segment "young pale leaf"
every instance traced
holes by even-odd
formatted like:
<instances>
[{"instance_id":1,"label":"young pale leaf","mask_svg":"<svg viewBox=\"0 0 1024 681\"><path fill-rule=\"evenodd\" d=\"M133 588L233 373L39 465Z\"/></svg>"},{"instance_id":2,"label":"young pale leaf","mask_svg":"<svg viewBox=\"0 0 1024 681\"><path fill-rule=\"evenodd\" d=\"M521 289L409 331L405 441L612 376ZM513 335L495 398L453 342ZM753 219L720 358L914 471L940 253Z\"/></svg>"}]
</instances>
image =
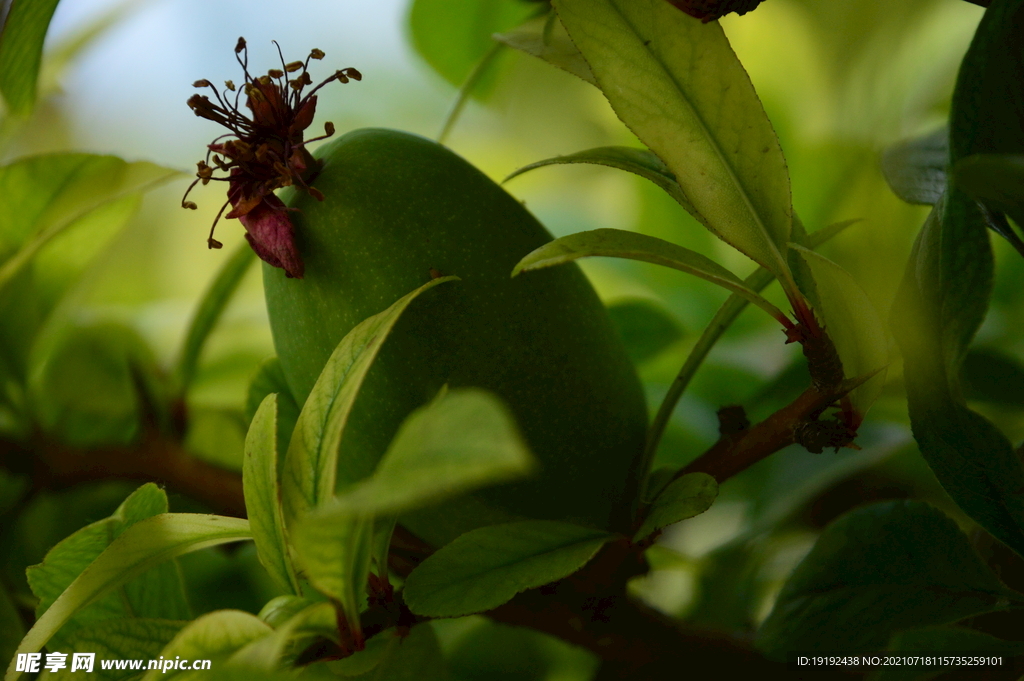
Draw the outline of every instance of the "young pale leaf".
<instances>
[{"instance_id":1,"label":"young pale leaf","mask_svg":"<svg viewBox=\"0 0 1024 681\"><path fill-rule=\"evenodd\" d=\"M532 520L482 527L464 534L429 557L410 573L405 585L405 600L412 611L418 614L437 617L454 617L487 611L511 600L517 593L561 579L575 572L589 562L602 546L615 538L612 534L563 522Z\"/></svg>"},{"instance_id":2,"label":"young pale leaf","mask_svg":"<svg viewBox=\"0 0 1024 681\"><path fill-rule=\"evenodd\" d=\"M266 397L252 420L245 442L243 469L243 490L246 508L254 540L260 561L278 584L296 594L302 594L288 555L288 550L285 541L283 512L281 507L277 460L277 394L271 394Z\"/></svg>"},{"instance_id":3,"label":"young pale leaf","mask_svg":"<svg viewBox=\"0 0 1024 681\"><path fill-rule=\"evenodd\" d=\"M887 649L895 655L932 656L937 650L945 653L968 652L972 655L1016 657L1024 654L1024 642L1003 640L981 631L956 626L911 629L894 634ZM923 681L937 677L948 671L948 667L936 665L893 665L882 667L871 677L871 681Z\"/></svg>"},{"instance_id":4,"label":"young pale leaf","mask_svg":"<svg viewBox=\"0 0 1024 681\"><path fill-rule=\"evenodd\" d=\"M222 266L216 277L205 292L188 328L176 367L177 389L183 393L188 387L194 377L199 358L206 341L240 283L252 264L256 260L255 253L246 242L240 245L227 261Z\"/></svg>"},{"instance_id":5,"label":"young pale leaf","mask_svg":"<svg viewBox=\"0 0 1024 681\"><path fill-rule=\"evenodd\" d=\"M775 274L788 292L796 290L784 258L791 231L792 213L789 176L779 142L748 77L717 22L704 24L660 0L553 0L561 20L591 68L599 85L616 113L648 148L663 159L706 226L727 242Z\"/></svg>"},{"instance_id":6,"label":"young pale leaf","mask_svg":"<svg viewBox=\"0 0 1024 681\"><path fill-rule=\"evenodd\" d=\"M797 567L780 594L771 614L758 632L758 647L774 658L783 658L790 650L867 652L881 650L894 632L913 627L951 623L967 616L1004 609L1011 599L1024 599L1005 588L983 563L955 523L934 507L922 502L897 501L877 504L850 512L826 528L811 551Z\"/></svg>"},{"instance_id":7,"label":"young pale leaf","mask_svg":"<svg viewBox=\"0 0 1024 681\"><path fill-rule=\"evenodd\" d=\"M275 629L279 628L295 615L314 603L310 600L296 595L282 595L272 599L265 604L258 614L259 618Z\"/></svg>"},{"instance_id":8,"label":"young pale leaf","mask_svg":"<svg viewBox=\"0 0 1024 681\"><path fill-rule=\"evenodd\" d=\"M957 162L953 169L954 178L958 187L993 210L1004 212L1019 225L1024 225L1024 154L977 154L963 158Z\"/></svg>"},{"instance_id":9,"label":"young pale leaf","mask_svg":"<svg viewBox=\"0 0 1024 681\"><path fill-rule=\"evenodd\" d=\"M504 183L531 170L545 166L565 164L588 164L601 165L627 171L649 180L667 193L695 218L701 221L701 217L689 202L676 180L675 176L658 156L649 150L620 146L609 146L596 148L536 162L518 169L504 179Z\"/></svg>"},{"instance_id":10,"label":"young pale leaf","mask_svg":"<svg viewBox=\"0 0 1024 681\"><path fill-rule=\"evenodd\" d=\"M674 523L696 516L710 508L718 494L718 484L712 476L702 473L690 473L675 480L662 490L655 499L643 524L634 537L634 541L639 541L647 537L655 531Z\"/></svg>"},{"instance_id":11,"label":"young pale leaf","mask_svg":"<svg viewBox=\"0 0 1024 681\"><path fill-rule=\"evenodd\" d=\"M331 517L338 521L347 516L354 517L361 514L390 516L453 498L479 488L520 478L534 470L536 465L506 406L493 394L473 387L448 390L429 404L413 412L403 424L371 477L345 490L314 512L319 518Z\"/></svg>"},{"instance_id":12,"label":"young pale leaf","mask_svg":"<svg viewBox=\"0 0 1024 681\"><path fill-rule=\"evenodd\" d=\"M345 515L341 517L317 509L302 516L289 530L295 556L303 576L320 592L341 605L349 627L356 638L361 638L359 611L366 600L366 587L370 570L373 534L373 518L367 515Z\"/></svg>"},{"instance_id":13,"label":"young pale leaf","mask_svg":"<svg viewBox=\"0 0 1024 681\"><path fill-rule=\"evenodd\" d=\"M107 203L129 195L149 190L178 176L178 171L143 162L129 163L119 158L76 153L65 153L28 157L0 168L0 196L5 196L0 214L0 290L4 289L18 272L48 243L85 214Z\"/></svg>"},{"instance_id":14,"label":"young pale leaf","mask_svg":"<svg viewBox=\"0 0 1024 681\"><path fill-rule=\"evenodd\" d=\"M525 21L534 10L530 3L522 3L515 0L416 0L411 5L408 22L411 41L416 50L432 68L451 84L457 87L465 80L474 67L493 45L492 34L509 29Z\"/></svg>"},{"instance_id":15,"label":"young pale leaf","mask_svg":"<svg viewBox=\"0 0 1024 681\"><path fill-rule=\"evenodd\" d=\"M576 47L555 15L539 17L529 20L509 31L492 35L493 39L515 49L543 60L595 86L597 83L585 59Z\"/></svg>"},{"instance_id":16,"label":"young pale leaf","mask_svg":"<svg viewBox=\"0 0 1024 681\"><path fill-rule=\"evenodd\" d=\"M251 614L237 610L218 610L200 617L188 624L159 652L165 660L173 660L177 657L189 660L204 659L217 660L214 665L251 642L271 635L273 631L269 626ZM177 670L151 669L142 677L141 681L169 678L177 675Z\"/></svg>"},{"instance_id":17,"label":"young pale leaf","mask_svg":"<svg viewBox=\"0 0 1024 681\"><path fill-rule=\"evenodd\" d=\"M439 284L457 279L457 277L442 277L431 281L403 297L386 310L358 324L339 343L323 370L300 413L287 454L282 475L282 495L286 521L289 525L301 515L333 496L337 479L338 449L349 416L363 381L380 348L398 319L411 302L423 292ZM349 484L356 480L342 480Z\"/></svg>"},{"instance_id":18,"label":"young pale leaf","mask_svg":"<svg viewBox=\"0 0 1024 681\"><path fill-rule=\"evenodd\" d=\"M820 308L818 312L829 336L834 343L842 363L846 379L852 379L878 372L850 393L850 399L857 416L861 420L884 386L885 374L883 368L888 364L888 345L883 324L870 299L849 273L831 260L797 244L790 246L802 256L813 276Z\"/></svg>"},{"instance_id":19,"label":"young pale leaf","mask_svg":"<svg viewBox=\"0 0 1024 681\"><path fill-rule=\"evenodd\" d=\"M273 670L286 667L293 661L293 657L318 638L325 638L337 642L337 615L333 605L328 602L320 602L305 607L277 627L272 634L257 638L232 653L228 661L231 666L253 667L266 670Z\"/></svg>"},{"instance_id":20,"label":"young pale leaf","mask_svg":"<svg viewBox=\"0 0 1024 681\"><path fill-rule=\"evenodd\" d=\"M915 204L932 205L939 200L946 188L946 171L949 159L949 128L945 126L931 133L895 144L884 151L881 161L881 167L886 180L892 190L899 198L908 203Z\"/></svg>"},{"instance_id":21,"label":"young pale leaf","mask_svg":"<svg viewBox=\"0 0 1024 681\"><path fill-rule=\"evenodd\" d=\"M176 621L159 619L121 618L101 621L77 631L59 651L69 655L67 667L55 673L47 673L40 677L49 680L64 679L73 680L82 678L82 671L71 672L71 654L76 652L95 653L97 660L145 660L156 659L164 648L187 623L183 621ZM100 663L94 663L93 673L88 678L106 681L118 681L140 676L137 669L103 669ZM52 644L50 650L56 649Z\"/></svg>"},{"instance_id":22,"label":"young pale leaf","mask_svg":"<svg viewBox=\"0 0 1024 681\"><path fill-rule=\"evenodd\" d=\"M139 521L125 530L78 576L37 620L19 646L17 653L35 652L41 649L62 626L81 609L95 602L114 589L128 582L149 569L183 554L211 546L251 538L247 520L199 514L163 513ZM12 659L5 676L5 681L13 681L21 675Z\"/></svg>"},{"instance_id":23,"label":"young pale leaf","mask_svg":"<svg viewBox=\"0 0 1024 681\"><path fill-rule=\"evenodd\" d=\"M37 82L42 61L43 44L49 24L59 0L38 0L34 2L15 2L11 4L0 34L0 90L10 112L16 115L23 116L30 114L35 102Z\"/></svg>"},{"instance_id":24,"label":"young pale leaf","mask_svg":"<svg viewBox=\"0 0 1024 681\"><path fill-rule=\"evenodd\" d=\"M111 516L80 529L57 544L49 551L41 564L31 566L25 571L30 587L39 600L36 610L37 617L42 616L77 577L120 535L135 523L167 511L167 497L163 490L153 483L147 483L131 494ZM171 620L188 619L191 615L178 571L172 563L156 567L126 584L116 593L112 593L76 613L52 639L52 645L64 645L69 637L83 629L91 629L98 621L128 617L155 618Z\"/></svg>"},{"instance_id":25,"label":"young pale leaf","mask_svg":"<svg viewBox=\"0 0 1024 681\"><path fill-rule=\"evenodd\" d=\"M957 378L969 343L984 318L991 289L994 263L984 218L976 202L956 190L936 205L917 238L892 309L891 327L903 355L908 408L914 436L922 454L943 487L964 512L1019 554L1024 556L1024 469L1010 442L994 425L965 406Z\"/></svg>"},{"instance_id":26,"label":"young pale leaf","mask_svg":"<svg viewBox=\"0 0 1024 681\"><path fill-rule=\"evenodd\" d=\"M279 470L283 467L284 457L280 455L286 452L299 415L300 409L290 391L278 358L274 357L262 362L248 388L245 407L245 419L250 423L266 396L273 393L277 394L277 444L279 455L278 462Z\"/></svg>"},{"instance_id":27,"label":"young pale leaf","mask_svg":"<svg viewBox=\"0 0 1024 681\"><path fill-rule=\"evenodd\" d=\"M598 256L626 258L661 265L689 273L725 288L753 303L784 325L789 325L786 315L778 308L748 287L734 274L705 256L684 247L647 235L616 229L599 229L574 234L554 240L523 257L514 269L512 275L570 262L580 258Z\"/></svg>"}]
</instances>

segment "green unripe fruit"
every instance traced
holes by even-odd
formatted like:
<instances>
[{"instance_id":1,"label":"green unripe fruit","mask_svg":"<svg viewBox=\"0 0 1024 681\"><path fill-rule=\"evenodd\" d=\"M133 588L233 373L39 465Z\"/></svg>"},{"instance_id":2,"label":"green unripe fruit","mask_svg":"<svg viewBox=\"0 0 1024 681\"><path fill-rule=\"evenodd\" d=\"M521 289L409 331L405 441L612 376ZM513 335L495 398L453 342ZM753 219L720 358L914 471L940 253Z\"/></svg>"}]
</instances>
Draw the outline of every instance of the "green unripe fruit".
<instances>
[{"instance_id":1,"label":"green unripe fruit","mask_svg":"<svg viewBox=\"0 0 1024 681\"><path fill-rule=\"evenodd\" d=\"M324 166L314 185L326 198L320 203L305 193L289 192L282 197L293 211L298 247L306 266L304 280L287 279L283 271L264 264L264 284L274 341L289 387L302 405L334 347L351 328L439 274L462 278L430 290L414 302L398 322L367 377L350 419L339 453L339 486L370 475L404 417L434 396L443 385L482 387L504 398L542 467L538 477L484 490L465 500L403 518L403 524L436 546L471 528L512 517L556 519L627 531L642 476L646 410L641 385L599 299L580 270L574 264L510 278L518 259L552 239L549 233L516 200L470 164L441 145L411 134L381 129L357 130L317 149Z\"/></svg>"}]
</instances>

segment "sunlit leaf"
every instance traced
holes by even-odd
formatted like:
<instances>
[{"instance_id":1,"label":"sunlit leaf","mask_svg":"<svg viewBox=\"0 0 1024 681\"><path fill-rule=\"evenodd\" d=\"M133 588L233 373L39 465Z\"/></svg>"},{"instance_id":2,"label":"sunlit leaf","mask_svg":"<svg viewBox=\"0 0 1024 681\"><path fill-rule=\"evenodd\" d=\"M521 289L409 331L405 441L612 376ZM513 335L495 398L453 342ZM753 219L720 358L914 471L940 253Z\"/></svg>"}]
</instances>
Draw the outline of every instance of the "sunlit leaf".
<instances>
[{"instance_id":1,"label":"sunlit leaf","mask_svg":"<svg viewBox=\"0 0 1024 681\"><path fill-rule=\"evenodd\" d=\"M325 638L337 642L337 615L333 605L328 602L310 603L278 626L272 634L257 638L233 652L227 663L233 666L255 667L267 670L272 670L285 667L307 646L319 638Z\"/></svg>"},{"instance_id":2,"label":"sunlit leaf","mask_svg":"<svg viewBox=\"0 0 1024 681\"><path fill-rule=\"evenodd\" d=\"M508 601L519 592L561 579L579 570L614 536L602 531L554 521L522 521L479 528L461 536L426 559L407 578L404 591L406 603L415 613L437 617L453 617L487 611Z\"/></svg>"},{"instance_id":3,"label":"sunlit leaf","mask_svg":"<svg viewBox=\"0 0 1024 681\"><path fill-rule=\"evenodd\" d=\"M538 17L525 22L513 29L493 36L495 40L527 54L541 59L596 86L597 83L586 61L569 37L557 16L550 15L546 17Z\"/></svg>"},{"instance_id":4,"label":"sunlit leaf","mask_svg":"<svg viewBox=\"0 0 1024 681\"><path fill-rule=\"evenodd\" d=\"M334 495L338 464L338 449L345 426L363 381L377 353L401 314L418 295L439 284L457 279L453 277L442 277L431 281L403 297L386 310L360 323L343 338L329 359L301 411L287 454L282 477L282 493L286 522L290 525L297 517ZM348 484L355 480L342 480Z\"/></svg>"},{"instance_id":5,"label":"sunlit leaf","mask_svg":"<svg viewBox=\"0 0 1024 681\"><path fill-rule=\"evenodd\" d=\"M176 368L177 387L179 391L185 392L194 377L201 352L210 334L245 275L256 258L255 253L247 243L243 243L236 250L223 264L216 277L204 293L191 321L184 340Z\"/></svg>"},{"instance_id":6,"label":"sunlit leaf","mask_svg":"<svg viewBox=\"0 0 1024 681\"><path fill-rule=\"evenodd\" d=\"M846 378L851 379L865 376L885 367L888 362L888 344L884 326L873 304L853 277L836 263L804 247L795 244L791 247L800 253L810 268L813 275L820 307L818 311L827 332L834 344L841 360ZM875 375L850 393L850 401L861 420L884 386L885 376L884 371Z\"/></svg>"},{"instance_id":7,"label":"sunlit leaf","mask_svg":"<svg viewBox=\"0 0 1024 681\"><path fill-rule=\"evenodd\" d=\"M654 501L642 526L635 534L635 541L642 540L657 530L697 515L710 508L718 494L718 484L712 476L702 473L690 473L675 480L662 490Z\"/></svg>"},{"instance_id":8,"label":"sunlit leaf","mask_svg":"<svg viewBox=\"0 0 1024 681\"><path fill-rule=\"evenodd\" d=\"M878 504L850 512L826 528L811 551L798 566L782 590L772 612L758 633L758 647L773 657L784 658L788 650L874 652L883 648L894 632L913 627L951 623L971 615L1005 609L1009 599L1024 600L1003 586L977 555L955 523L932 506L921 502L898 501Z\"/></svg>"},{"instance_id":9,"label":"sunlit leaf","mask_svg":"<svg viewBox=\"0 0 1024 681\"><path fill-rule=\"evenodd\" d=\"M554 0L560 18L588 63L616 113L647 147L665 161L689 201L709 229L779 277L788 292L795 289L784 257L791 232L792 213L789 176L779 142L748 78L717 22L703 24L661 0Z\"/></svg>"},{"instance_id":10,"label":"sunlit leaf","mask_svg":"<svg viewBox=\"0 0 1024 681\"><path fill-rule=\"evenodd\" d=\"M666 192L694 217L700 220L700 216L689 202L674 175L660 158L649 150L618 146L596 148L536 162L520 168L505 178L506 182L528 171L545 166L567 164L590 164L607 166L627 171L649 180Z\"/></svg>"},{"instance_id":11,"label":"sunlit leaf","mask_svg":"<svg viewBox=\"0 0 1024 681\"><path fill-rule=\"evenodd\" d=\"M82 572L38 619L18 647L17 653L37 652L76 613L149 569L186 553L208 547L250 538L249 521L212 515L163 513L140 521L128 528L119 536ZM16 661L12 659L5 675L5 681L13 681L22 675L15 670Z\"/></svg>"},{"instance_id":12,"label":"sunlit leaf","mask_svg":"<svg viewBox=\"0 0 1024 681\"><path fill-rule=\"evenodd\" d=\"M48 243L78 219L99 206L126 196L151 189L178 176L180 172L145 162L130 163L115 157L74 153L34 156L19 160L0 168L0 195L5 196L0 213L0 290L4 289L18 272Z\"/></svg>"},{"instance_id":13,"label":"sunlit leaf","mask_svg":"<svg viewBox=\"0 0 1024 681\"><path fill-rule=\"evenodd\" d=\"M211 669L230 655L252 641L271 635L273 631L270 627L252 614L236 610L219 610L200 617L187 624L159 653L166 660L173 660L178 657L188 660L211 660ZM178 675L178 670L151 669L141 677L141 681L153 681L157 679L171 678ZM206 671L205 675L210 675L211 671Z\"/></svg>"},{"instance_id":14,"label":"sunlit leaf","mask_svg":"<svg viewBox=\"0 0 1024 681\"><path fill-rule=\"evenodd\" d=\"M513 276L525 272L570 262L580 258L598 256L625 258L661 265L689 273L723 287L743 297L767 312L778 321L788 325L787 317L782 311L745 285L737 276L703 255L681 246L644 234L613 229L599 229L574 234L554 240L523 257L513 270Z\"/></svg>"},{"instance_id":15,"label":"sunlit leaf","mask_svg":"<svg viewBox=\"0 0 1024 681\"><path fill-rule=\"evenodd\" d=\"M284 588L299 594L301 590L288 556L288 551L285 541L283 512L281 506L277 459L277 401L275 393L266 397L253 419L246 438L243 468L243 489L247 514L260 561L276 581Z\"/></svg>"},{"instance_id":16,"label":"sunlit leaf","mask_svg":"<svg viewBox=\"0 0 1024 681\"><path fill-rule=\"evenodd\" d=\"M14 0L10 5L0 38L0 90L10 111L14 114L24 116L31 112L35 102L37 84L42 58L43 45L49 24L59 0Z\"/></svg>"}]
</instances>

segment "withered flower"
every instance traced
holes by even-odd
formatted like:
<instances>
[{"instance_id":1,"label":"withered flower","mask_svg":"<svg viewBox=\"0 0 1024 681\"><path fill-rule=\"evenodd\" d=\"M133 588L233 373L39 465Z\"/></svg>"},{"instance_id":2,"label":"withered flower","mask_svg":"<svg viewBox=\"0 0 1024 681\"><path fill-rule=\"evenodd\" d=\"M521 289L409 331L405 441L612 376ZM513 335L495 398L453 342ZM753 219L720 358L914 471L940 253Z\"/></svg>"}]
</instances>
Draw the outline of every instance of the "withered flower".
<instances>
[{"instance_id":1,"label":"withered flower","mask_svg":"<svg viewBox=\"0 0 1024 681\"><path fill-rule=\"evenodd\" d=\"M196 204L185 199L198 182L206 186L211 180L228 182L228 197L214 221L208 240L209 248L221 248L222 244L213 237L215 227L228 205L233 206L225 218L238 218L246 229L246 239L260 258L273 266L284 269L288 277L303 278L304 266L295 244L294 231L286 206L274 193L276 189L293 185L322 201L324 196L311 185L321 166L306 149L307 143L327 138L334 134L334 124L325 122L325 134L305 141L304 132L313 122L317 101L316 91L334 80L344 83L362 78L355 68L341 69L304 94L305 88L313 83L307 71L310 60L321 60L325 53L314 48L305 60L286 63L278 45L282 69L272 69L264 76L253 78L249 73L246 41L240 37L235 48L236 59L242 67L245 81L238 89L232 81L226 81L224 95L208 80L195 81L194 87L212 89L217 102L204 95L194 94L187 103L196 115L218 123L231 131L209 143L206 158L198 163L197 178L189 187L182 200L183 207L195 210ZM239 100L244 93L251 118L239 110ZM215 171L225 172L225 176L214 176Z\"/></svg>"}]
</instances>

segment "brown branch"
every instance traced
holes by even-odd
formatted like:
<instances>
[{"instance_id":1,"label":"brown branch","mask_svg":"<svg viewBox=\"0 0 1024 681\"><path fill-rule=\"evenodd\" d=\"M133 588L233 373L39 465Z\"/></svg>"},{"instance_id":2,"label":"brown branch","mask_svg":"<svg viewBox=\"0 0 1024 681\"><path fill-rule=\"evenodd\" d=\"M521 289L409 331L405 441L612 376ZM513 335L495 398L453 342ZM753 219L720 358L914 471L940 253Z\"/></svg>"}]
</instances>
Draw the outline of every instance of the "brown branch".
<instances>
[{"instance_id":1,"label":"brown branch","mask_svg":"<svg viewBox=\"0 0 1024 681\"><path fill-rule=\"evenodd\" d=\"M63 489L83 482L118 479L157 482L207 505L216 513L245 518L245 507L240 473L219 468L187 452L175 438L148 431L139 442L124 446L106 446L84 449L76 448L39 434L27 443L0 439L0 465L13 472L31 475L34 489Z\"/></svg>"}]
</instances>

